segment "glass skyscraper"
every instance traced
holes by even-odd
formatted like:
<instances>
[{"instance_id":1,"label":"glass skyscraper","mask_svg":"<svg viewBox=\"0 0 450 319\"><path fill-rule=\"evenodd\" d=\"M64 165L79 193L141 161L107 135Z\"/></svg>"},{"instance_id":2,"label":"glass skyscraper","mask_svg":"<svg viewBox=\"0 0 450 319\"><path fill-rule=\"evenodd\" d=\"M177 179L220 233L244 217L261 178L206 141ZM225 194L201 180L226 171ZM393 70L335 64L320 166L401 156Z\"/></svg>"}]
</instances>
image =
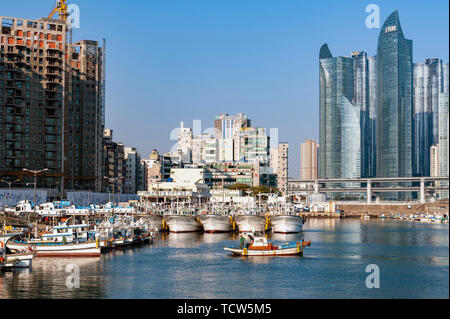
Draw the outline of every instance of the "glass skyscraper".
<instances>
[{"instance_id":1,"label":"glass skyscraper","mask_svg":"<svg viewBox=\"0 0 450 319\"><path fill-rule=\"evenodd\" d=\"M377 77L376 62L376 57L368 57L366 52L353 52L352 56L354 65L353 69L354 75L354 97L352 104L359 107L360 113L358 117L360 118L360 152L361 156L360 161L361 168L360 173L360 177L371 177L375 176L375 124L377 104L377 85L376 81Z\"/></svg>"},{"instance_id":2,"label":"glass skyscraper","mask_svg":"<svg viewBox=\"0 0 450 319\"><path fill-rule=\"evenodd\" d=\"M448 78L446 79L444 74L445 64L443 64L441 59L426 59L425 63L418 63L414 64L413 82L414 98L413 104L414 106L414 138L413 161L413 174L416 176L430 176L430 146L439 144L439 119L441 93L444 93L445 80L448 84Z\"/></svg>"},{"instance_id":3,"label":"glass skyscraper","mask_svg":"<svg viewBox=\"0 0 450 319\"><path fill-rule=\"evenodd\" d=\"M366 174L367 172L367 177L376 177L376 120L378 105L378 79L377 60L376 56L374 57L368 57L369 73L369 121L368 126L370 127L366 130L369 132L368 140L370 140L368 147L368 151L369 153Z\"/></svg>"},{"instance_id":4,"label":"glass skyscraper","mask_svg":"<svg viewBox=\"0 0 450 319\"><path fill-rule=\"evenodd\" d=\"M348 57L333 57L327 45L326 43L321 47L319 57L320 61L319 65L320 79L320 141L319 178L342 178L342 134L342 107L349 101L353 100L354 81L353 76L353 59Z\"/></svg>"},{"instance_id":5,"label":"glass skyscraper","mask_svg":"<svg viewBox=\"0 0 450 319\"><path fill-rule=\"evenodd\" d=\"M413 176L430 176L430 148L433 144L433 130L432 111L430 101L430 86L429 66L423 63L414 63L413 82L413 87L414 123L414 134L413 139L414 143L413 156Z\"/></svg>"},{"instance_id":6,"label":"glass skyscraper","mask_svg":"<svg viewBox=\"0 0 450 319\"><path fill-rule=\"evenodd\" d=\"M378 41L377 54L378 82L378 105L376 122L377 128L376 152L377 156L377 177L405 177L412 176L412 121L413 117L412 82L413 65L412 60L412 41L405 39L399 21L398 11L394 11L387 19L381 29Z\"/></svg>"},{"instance_id":7,"label":"glass skyscraper","mask_svg":"<svg viewBox=\"0 0 450 319\"><path fill-rule=\"evenodd\" d=\"M359 105L355 105L349 102L346 97L342 96L341 99L341 148L342 146L341 155L341 178L357 178L361 177L361 145L360 141L362 140L361 135L360 116L361 114Z\"/></svg>"}]
</instances>

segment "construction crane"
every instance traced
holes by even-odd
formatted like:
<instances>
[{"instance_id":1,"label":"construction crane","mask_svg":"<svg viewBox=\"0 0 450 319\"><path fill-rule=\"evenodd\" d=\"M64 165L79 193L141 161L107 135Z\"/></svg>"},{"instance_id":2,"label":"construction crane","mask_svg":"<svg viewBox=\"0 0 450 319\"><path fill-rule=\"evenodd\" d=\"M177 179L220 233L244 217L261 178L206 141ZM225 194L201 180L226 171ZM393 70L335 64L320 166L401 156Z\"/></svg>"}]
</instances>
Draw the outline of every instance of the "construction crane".
<instances>
[{"instance_id":1,"label":"construction crane","mask_svg":"<svg viewBox=\"0 0 450 319\"><path fill-rule=\"evenodd\" d=\"M66 21L67 16L69 15L67 11L67 0L57 0L54 8L48 17L48 18L52 18L57 11L58 13L59 17L59 21L60 20Z\"/></svg>"}]
</instances>

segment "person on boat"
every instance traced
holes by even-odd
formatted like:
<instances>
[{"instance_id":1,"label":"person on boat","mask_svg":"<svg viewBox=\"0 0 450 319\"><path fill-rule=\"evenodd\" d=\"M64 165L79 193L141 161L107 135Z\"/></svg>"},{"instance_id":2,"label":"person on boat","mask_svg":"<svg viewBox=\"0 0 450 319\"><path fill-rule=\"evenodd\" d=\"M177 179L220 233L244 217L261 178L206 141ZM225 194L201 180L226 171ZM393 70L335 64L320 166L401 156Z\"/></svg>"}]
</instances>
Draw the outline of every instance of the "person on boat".
<instances>
[{"instance_id":1,"label":"person on boat","mask_svg":"<svg viewBox=\"0 0 450 319\"><path fill-rule=\"evenodd\" d=\"M244 248L245 244L246 241L244 237L241 237L240 240L240 249Z\"/></svg>"}]
</instances>

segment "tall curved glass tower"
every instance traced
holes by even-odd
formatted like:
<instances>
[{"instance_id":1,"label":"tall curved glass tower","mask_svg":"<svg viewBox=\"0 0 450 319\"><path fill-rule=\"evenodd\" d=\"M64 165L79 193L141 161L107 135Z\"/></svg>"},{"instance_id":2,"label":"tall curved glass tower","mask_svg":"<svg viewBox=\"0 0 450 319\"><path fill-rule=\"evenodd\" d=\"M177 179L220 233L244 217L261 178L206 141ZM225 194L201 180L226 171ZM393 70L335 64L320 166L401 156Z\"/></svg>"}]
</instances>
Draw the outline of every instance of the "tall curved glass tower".
<instances>
[{"instance_id":1,"label":"tall curved glass tower","mask_svg":"<svg viewBox=\"0 0 450 319\"><path fill-rule=\"evenodd\" d=\"M320 71L320 143L319 178L342 178L342 144L341 127L343 118L342 115L342 108L347 104L343 101L353 101L353 59L348 57L333 57L326 43L325 44L321 47L319 57L320 61L319 65ZM359 139L357 142L359 147Z\"/></svg>"},{"instance_id":2,"label":"tall curved glass tower","mask_svg":"<svg viewBox=\"0 0 450 319\"><path fill-rule=\"evenodd\" d=\"M377 164L376 172L378 177L412 177L412 121L413 117L412 88L412 74L413 70L412 53L412 41L405 39L399 21L398 11L394 11L387 19L382 27L379 35L377 51L378 85L377 134L376 144Z\"/></svg>"}]
</instances>

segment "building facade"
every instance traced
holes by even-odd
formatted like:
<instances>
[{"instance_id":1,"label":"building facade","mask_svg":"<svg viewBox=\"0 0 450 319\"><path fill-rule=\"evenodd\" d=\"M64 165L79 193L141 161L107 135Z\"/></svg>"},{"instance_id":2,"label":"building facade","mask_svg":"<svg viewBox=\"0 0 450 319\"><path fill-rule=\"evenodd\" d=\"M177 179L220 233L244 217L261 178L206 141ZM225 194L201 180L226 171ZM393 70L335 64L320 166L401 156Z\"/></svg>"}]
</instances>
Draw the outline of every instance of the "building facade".
<instances>
[{"instance_id":1,"label":"building facade","mask_svg":"<svg viewBox=\"0 0 450 319\"><path fill-rule=\"evenodd\" d=\"M132 147L124 147L124 156L125 170L124 189L124 193L129 194L136 194L137 191L144 190L142 177L143 173L143 170L141 166L141 158L139 153L136 148Z\"/></svg>"},{"instance_id":2,"label":"building facade","mask_svg":"<svg viewBox=\"0 0 450 319\"><path fill-rule=\"evenodd\" d=\"M407 177L412 176L412 132L413 107L412 100L412 74L413 70L412 57L412 41L405 39L399 21L398 11L394 11L387 19L381 29L379 36L377 50L378 86L377 133L377 177Z\"/></svg>"},{"instance_id":3,"label":"building facade","mask_svg":"<svg viewBox=\"0 0 450 319\"><path fill-rule=\"evenodd\" d=\"M315 140L309 139L301 144L300 157L300 178L304 180L314 180L318 178L318 172L317 168L318 160L318 150L319 146Z\"/></svg>"},{"instance_id":4,"label":"building facade","mask_svg":"<svg viewBox=\"0 0 450 319\"><path fill-rule=\"evenodd\" d=\"M104 100L104 46L100 47L98 42L85 40L66 46L66 25L60 20L44 18L36 20L0 17L1 34L0 43L0 175L6 178L20 178L20 182L15 186L22 187L32 181L30 176L23 175L23 168L34 169L48 169L44 176L38 179L38 187L66 189L100 191L103 184L102 175L104 170L103 139L105 105Z\"/></svg>"},{"instance_id":5,"label":"building facade","mask_svg":"<svg viewBox=\"0 0 450 319\"><path fill-rule=\"evenodd\" d=\"M341 157L342 155L342 108L353 100L354 94L354 90L353 59L348 57L333 57L326 43L321 47L319 56L320 92L320 111L319 136L320 151L319 178L342 178L342 172Z\"/></svg>"},{"instance_id":6,"label":"building facade","mask_svg":"<svg viewBox=\"0 0 450 319\"><path fill-rule=\"evenodd\" d=\"M280 192L284 195L286 195L288 191L288 158L289 152L288 154L289 147L288 143L279 143L278 150L278 165L276 173L277 177L277 187Z\"/></svg>"},{"instance_id":7,"label":"building facade","mask_svg":"<svg viewBox=\"0 0 450 319\"><path fill-rule=\"evenodd\" d=\"M105 168L103 180L103 191L110 193L124 193L125 168L125 164L124 145L113 141L113 131L110 129L104 129L104 155L105 153L104 162L105 160L104 166Z\"/></svg>"}]
</instances>

